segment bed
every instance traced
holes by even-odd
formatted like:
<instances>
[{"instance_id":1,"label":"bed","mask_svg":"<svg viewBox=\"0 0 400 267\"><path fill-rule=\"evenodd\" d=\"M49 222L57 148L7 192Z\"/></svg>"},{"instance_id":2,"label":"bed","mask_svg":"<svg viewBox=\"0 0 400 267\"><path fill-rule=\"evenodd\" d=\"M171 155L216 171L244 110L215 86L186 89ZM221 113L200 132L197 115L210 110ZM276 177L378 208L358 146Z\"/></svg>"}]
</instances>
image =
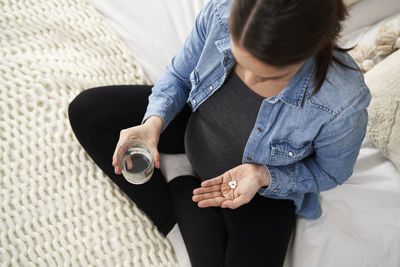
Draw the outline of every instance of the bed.
<instances>
[{"instance_id":1,"label":"bed","mask_svg":"<svg viewBox=\"0 0 400 267\"><path fill-rule=\"evenodd\" d=\"M189 30L197 13L207 0L134 1L76 0L8 0L0 2L0 161L0 265L6 266L179 266L170 244L156 229L149 219L107 178L82 149L72 133L67 116L68 103L82 90L95 86L117 84L152 84L159 78L170 58L179 48ZM380 1L362 0L352 4L342 40L342 45L365 44L355 48L352 54L365 72L367 83L375 88L389 80L390 91L374 91L368 134L364 141L352 177L341 186L321 194L322 216L317 220L298 219L285 262L285 267L354 266L400 267L400 175L397 161L399 134L399 94L391 95L392 91L399 91L399 77L386 77L377 83L378 78L396 71L395 65L400 59L396 41L400 32L400 2L391 0ZM390 52L385 54L375 53L377 45L382 52L387 47L371 38L388 22L396 29L385 37L395 39ZM380 11L361 18L366 10L372 10L378 5ZM396 108L388 109L389 104Z\"/></svg>"}]
</instances>

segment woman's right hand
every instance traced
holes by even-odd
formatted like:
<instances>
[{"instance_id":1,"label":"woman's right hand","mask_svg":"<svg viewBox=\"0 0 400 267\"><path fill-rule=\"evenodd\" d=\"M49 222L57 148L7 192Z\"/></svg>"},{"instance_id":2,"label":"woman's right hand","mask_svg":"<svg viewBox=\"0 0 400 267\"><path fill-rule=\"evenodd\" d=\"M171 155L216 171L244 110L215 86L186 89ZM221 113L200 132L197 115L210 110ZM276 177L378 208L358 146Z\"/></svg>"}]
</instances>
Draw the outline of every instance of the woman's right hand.
<instances>
[{"instance_id":1,"label":"woman's right hand","mask_svg":"<svg viewBox=\"0 0 400 267\"><path fill-rule=\"evenodd\" d=\"M112 160L112 165L114 166L114 170L116 174L121 174L122 172L118 165L117 160L117 153L120 146L128 140L135 138L143 140L151 146L154 152L154 165L156 168L160 168L160 156L157 148L161 131L163 127L163 122L161 118L157 116L151 116L146 120L144 124L124 129L120 133L120 137L115 149Z\"/></svg>"}]
</instances>

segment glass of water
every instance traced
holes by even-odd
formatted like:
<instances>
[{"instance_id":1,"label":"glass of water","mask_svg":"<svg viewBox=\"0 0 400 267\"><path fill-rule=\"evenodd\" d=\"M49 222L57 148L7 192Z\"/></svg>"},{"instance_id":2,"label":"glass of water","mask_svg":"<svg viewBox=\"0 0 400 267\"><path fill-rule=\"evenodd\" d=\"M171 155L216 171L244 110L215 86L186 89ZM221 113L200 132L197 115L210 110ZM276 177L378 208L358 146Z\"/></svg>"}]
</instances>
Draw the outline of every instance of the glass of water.
<instances>
[{"instance_id":1,"label":"glass of water","mask_svg":"<svg viewBox=\"0 0 400 267\"><path fill-rule=\"evenodd\" d=\"M138 139L131 139L121 145L117 153L117 159L118 165L121 170L124 177L127 181L133 184L142 184L148 181L151 177L154 171L153 152L152 148L147 143L142 140Z\"/></svg>"}]
</instances>

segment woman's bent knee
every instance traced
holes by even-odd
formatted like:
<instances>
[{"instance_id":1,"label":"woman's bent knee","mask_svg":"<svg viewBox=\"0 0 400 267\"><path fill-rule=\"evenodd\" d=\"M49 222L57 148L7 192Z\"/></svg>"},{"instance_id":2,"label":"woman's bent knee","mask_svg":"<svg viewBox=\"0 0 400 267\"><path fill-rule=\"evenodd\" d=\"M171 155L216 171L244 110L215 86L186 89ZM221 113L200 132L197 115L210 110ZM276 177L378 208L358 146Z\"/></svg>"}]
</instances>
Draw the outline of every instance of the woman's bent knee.
<instances>
[{"instance_id":1,"label":"woman's bent knee","mask_svg":"<svg viewBox=\"0 0 400 267\"><path fill-rule=\"evenodd\" d=\"M79 93L70 103L68 107L68 116L71 126L74 130L77 128L81 127L83 122L88 121L89 117L89 116L92 112L91 111L95 102L95 98L93 95L93 89L88 89Z\"/></svg>"}]
</instances>

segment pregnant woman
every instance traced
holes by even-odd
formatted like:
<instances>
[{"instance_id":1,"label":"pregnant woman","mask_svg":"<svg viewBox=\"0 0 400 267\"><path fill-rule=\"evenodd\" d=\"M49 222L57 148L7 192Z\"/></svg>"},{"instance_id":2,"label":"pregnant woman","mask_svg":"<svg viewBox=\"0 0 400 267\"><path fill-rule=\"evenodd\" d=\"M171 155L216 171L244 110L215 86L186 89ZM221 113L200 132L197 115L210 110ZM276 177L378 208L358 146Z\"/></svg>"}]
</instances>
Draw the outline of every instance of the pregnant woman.
<instances>
[{"instance_id":1,"label":"pregnant woman","mask_svg":"<svg viewBox=\"0 0 400 267\"><path fill-rule=\"evenodd\" d=\"M97 164L150 218L161 232L170 239L176 250L177 237L182 235L192 266L282 266L297 215L316 220L321 214L318 193L341 184L351 176L366 130L368 116L366 110L371 98L361 72L346 51L337 47L335 41L341 29L340 23L347 14L342 0L210 0L198 15L193 28L180 51L174 56L160 80L153 86L133 85L100 87L86 90L76 97L69 107L70 122L78 140ZM123 177L116 161L116 152L120 145L131 138L140 138L153 146L155 167L153 177L143 185L131 185ZM174 154L180 163L161 158L160 154ZM177 249L178 260L183 262Z\"/></svg>"}]
</instances>

